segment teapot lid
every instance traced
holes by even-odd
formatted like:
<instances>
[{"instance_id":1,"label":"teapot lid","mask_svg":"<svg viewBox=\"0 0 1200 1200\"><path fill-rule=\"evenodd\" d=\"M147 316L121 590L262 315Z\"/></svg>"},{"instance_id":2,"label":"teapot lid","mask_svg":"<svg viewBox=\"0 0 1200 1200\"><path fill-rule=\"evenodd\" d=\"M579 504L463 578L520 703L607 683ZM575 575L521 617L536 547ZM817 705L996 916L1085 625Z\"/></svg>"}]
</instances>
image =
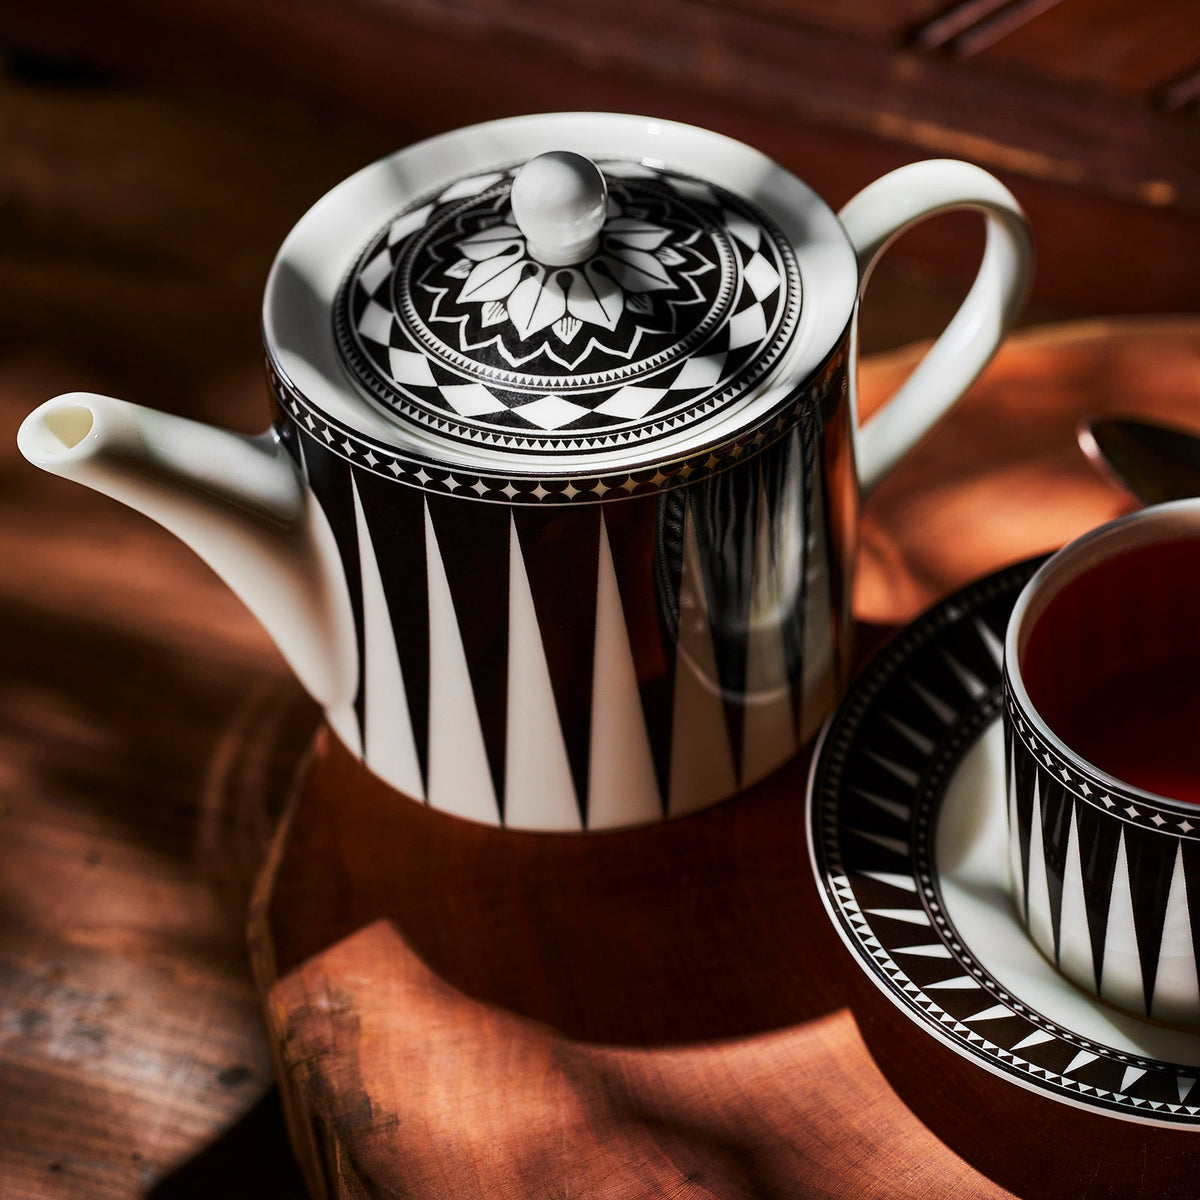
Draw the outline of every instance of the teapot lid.
<instances>
[{"instance_id":1,"label":"teapot lid","mask_svg":"<svg viewBox=\"0 0 1200 1200\"><path fill-rule=\"evenodd\" d=\"M802 183L746 146L690 127L606 114L559 114L491 123L422 144L361 172L325 198L285 243L269 282L265 326L272 363L316 401L285 353L296 314L281 309L285 268L302 258L290 246L314 216L354 183L371 203L340 206L341 271L330 288L331 239L324 237L321 289L329 293L325 318L338 364L321 363L323 390L335 386L344 420L350 391L371 404L353 419L359 429L389 421L394 435L442 462L534 456L570 460L662 455L678 443L694 444L778 383L804 376L803 353L832 349L850 316L857 284L852 252L834 216ZM823 254L835 266L833 315L809 293ZM448 170L456 141L467 152ZM315 349L312 313L305 355ZM695 169L702 163L718 168L707 179ZM356 217L358 236L345 246ZM391 169L363 186L385 164Z\"/></svg>"}]
</instances>

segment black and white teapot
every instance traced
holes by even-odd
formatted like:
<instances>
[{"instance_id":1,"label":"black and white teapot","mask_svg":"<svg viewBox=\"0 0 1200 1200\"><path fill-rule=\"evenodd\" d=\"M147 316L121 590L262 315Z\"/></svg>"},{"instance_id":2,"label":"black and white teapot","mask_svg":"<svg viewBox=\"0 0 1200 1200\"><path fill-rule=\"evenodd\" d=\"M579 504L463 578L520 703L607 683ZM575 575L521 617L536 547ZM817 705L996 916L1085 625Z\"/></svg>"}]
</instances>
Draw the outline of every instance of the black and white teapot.
<instances>
[{"instance_id":1,"label":"black and white teapot","mask_svg":"<svg viewBox=\"0 0 1200 1200\"><path fill-rule=\"evenodd\" d=\"M620 114L553 114L503 120L432 138L364 169L321 198L284 241L265 288L264 335L275 407L270 430L252 439L102 396L75 392L44 403L21 425L19 447L34 464L118 498L173 530L212 565L263 623L342 741L393 788L445 812L520 829L595 830L653 822L714 804L765 776L809 741L837 698L846 665L859 500L972 382L995 351L1025 294L1031 259L1027 228L1013 196L987 172L955 160L915 163L874 182L836 215L804 183L751 148L700 128ZM988 237L980 271L958 314L890 404L860 430L854 404L856 301L877 254L907 226L938 211L965 206L985 215Z\"/></svg>"}]
</instances>

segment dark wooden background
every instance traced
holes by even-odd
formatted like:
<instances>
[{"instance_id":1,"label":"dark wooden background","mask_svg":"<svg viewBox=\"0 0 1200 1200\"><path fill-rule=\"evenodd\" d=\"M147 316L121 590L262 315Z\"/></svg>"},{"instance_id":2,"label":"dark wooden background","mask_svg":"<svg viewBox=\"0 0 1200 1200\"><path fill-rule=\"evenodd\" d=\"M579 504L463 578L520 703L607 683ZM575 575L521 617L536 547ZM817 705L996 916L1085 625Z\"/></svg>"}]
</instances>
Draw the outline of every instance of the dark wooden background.
<instances>
[{"instance_id":1,"label":"dark wooden background","mask_svg":"<svg viewBox=\"0 0 1200 1200\"><path fill-rule=\"evenodd\" d=\"M768 0L361 0L298 4L283 0L177 0L167 5L138 0L41 0L0 10L0 41L20 50L102 64L153 86L223 88L256 110L284 98L301 98L312 111L349 113L378 136L380 151L470 121L526 111L602 108L681 118L744 137L797 170L837 205L868 179L912 157L950 155L975 159L1017 186L1040 232L1039 297L1091 311L1166 311L1195 308L1198 290L1194 265L1200 245L1200 12L1191 0ZM952 224L914 237L905 253L951 273L959 273L970 225Z\"/></svg>"},{"instance_id":2,"label":"dark wooden background","mask_svg":"<svg viewBox=\"0 0 1200 1200\"><path fill-rule=\"evenodd\" d=\"M837 206L883 170L921 156L959 154L997 171L1031 212L1040 270L1026 325L1094 314L1194 312L1200 307L1199 15L1186 0L979 0L949 7L924 0L552 3L548 0L350 0L342 4L45 0L0 9L0 606L0 1197L300 1196L270 1082L270 1062L244 951L243 920L250 882L317 718L248 614L189 553L145 520L30 468L17 457L12 434L26 411L59 390L96 389L254 432L266 421L256 313L271 254L299 213L347 172L410 141L473 120L537 109L608 108L688 119L747 139L790 165ZM873 502L866 528L859 608L877 621L901 621L959 579L1056 541L1123 504L1074 462L1065 402L1134 406L1189 416L1190 325L1104 325L1053 338L1058 373L1046 373L1040 334L1019 345L955 428ZM934 332L960 297L980 241L973 221L947 217L904 239L876 278L864 316L866 346L879 352ZM1013 405L1010 435L988 475L989 399ZM1041 387L1051 420L1022 429L1014 413ZM907 359L877 358L866 380L878 395ZM1022 489L1039 499L1016 524L996 497Z\"/></svg>"}]
</instances>

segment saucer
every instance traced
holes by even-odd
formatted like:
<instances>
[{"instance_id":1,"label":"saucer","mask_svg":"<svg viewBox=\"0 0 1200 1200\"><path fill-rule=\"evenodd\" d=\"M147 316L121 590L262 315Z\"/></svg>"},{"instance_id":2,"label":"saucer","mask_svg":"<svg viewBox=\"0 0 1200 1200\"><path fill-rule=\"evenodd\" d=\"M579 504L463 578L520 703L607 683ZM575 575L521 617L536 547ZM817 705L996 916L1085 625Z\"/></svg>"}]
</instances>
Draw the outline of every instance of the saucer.
<instances>
[{"instance_id":1,"label":"saucer","mask_svg":"<svg viewBox=\"0 0 1200 1200\"><path fill-rule=\"evenodd\" d=\"M823 733L809 781L807 819L811 860L826 909L846 946L877 986L913 1021L964 1058L1024 1088L1087 1110L1149 1124L1200 1128L1200 1032L1154 1024L1110 1008L1067 982L1037 951L1018 919L1009 897L1004 757L1001 722L1003 641L1009 613L1041 559L987 576L936 606L888 643L860 674Z\"/></svg>"}]
</instances>

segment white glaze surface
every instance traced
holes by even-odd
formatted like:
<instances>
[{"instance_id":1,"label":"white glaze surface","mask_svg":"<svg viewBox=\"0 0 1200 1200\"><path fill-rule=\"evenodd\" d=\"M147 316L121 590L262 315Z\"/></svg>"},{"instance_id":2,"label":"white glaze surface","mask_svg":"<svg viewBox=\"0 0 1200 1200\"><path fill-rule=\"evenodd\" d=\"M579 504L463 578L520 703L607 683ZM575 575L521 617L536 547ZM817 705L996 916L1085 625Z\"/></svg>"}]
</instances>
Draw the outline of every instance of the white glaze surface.
<instances>
[{"instance_id":1,"label":"white glaze surface","mask_svg":"<svg viewBox=\"0 0 1200 1200\"><path fill-rule=\"evenodd\" d=\"M533 158L516 173L512 186L511 200L514 220L527 240L530 254L545 265L570 265L586 259L595 251L605 219L608 191L603 173L587 157L568 151L551 151Z\"/></svg>"},{"instance_id":2,"label":"white glaze surface","mask_svg":"<svg viewBox=\"0 0 1200 1200\"><path fill-rule=\"evenodd\" d=\"M81 392L61 395L40 406L24 420L18 432L18 446L27 459L49 472L82 483L151 517L193 548L235 592L268 631L306 689L329 710L340 710L352 702L359 681L354 626L348 593L329 522L272 431L252 438L110 397Z\"/></svg>"},{"instance_id":3,"label":"white glaze surface","mask_svg":"<svg viewBox=\"0 0 1200 1200\"><path fill-rule=\"evenodd\" d=\"M867 186L842 209L839 216L855 248L863 289L877 260L891 242L912 225L938 213L958 209L978 210L986 219L986 247L975 281L951 322L889 403L861 428L856 439L860 484L867 494L971 384L996 351L1015 318L1027 292L1033 265L1032 241L1020 206L1007 188L983 169L957 160L928 160L901 167Z\"/></svg>"}]
</instances>

